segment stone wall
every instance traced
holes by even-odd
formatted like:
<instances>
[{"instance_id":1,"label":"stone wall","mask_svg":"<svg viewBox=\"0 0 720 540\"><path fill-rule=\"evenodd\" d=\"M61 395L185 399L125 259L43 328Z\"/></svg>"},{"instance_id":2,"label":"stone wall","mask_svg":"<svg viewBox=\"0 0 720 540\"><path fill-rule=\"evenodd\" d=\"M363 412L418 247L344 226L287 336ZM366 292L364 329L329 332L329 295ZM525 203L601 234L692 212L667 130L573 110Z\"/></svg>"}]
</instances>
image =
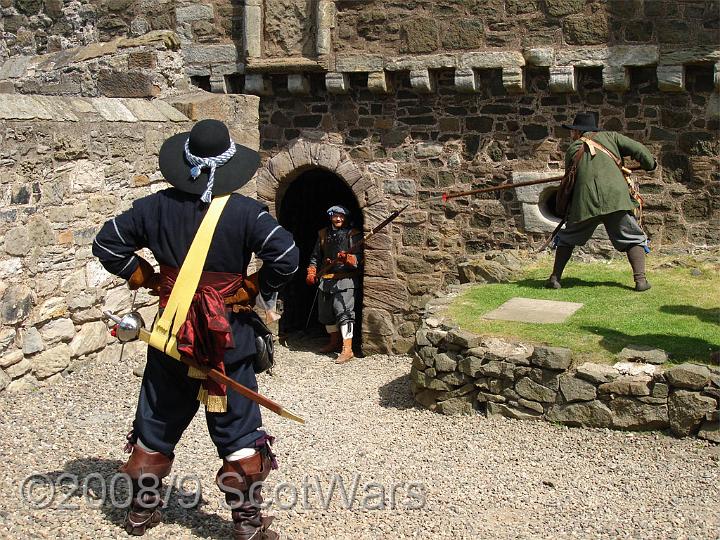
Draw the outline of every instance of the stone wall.
<instances>
[{"instance_id":1,"label":"stone wall","mask_svg":"<svg viewBox=\"0 0 720 540\"><path fill-rule=\"evenodd\" d=\"M569 349L513 343L497 338L485 338L459 329L452 321L432 315L439 303L427 305L430 313L416 334L416 349L410 374L411 388L417 401L427 408L445 414L473 414L478 411L520 420L544 420L564 425L641 431L670 429L677 436L695 435L720 444L720 368L691 364L683 364L666 369L650 364L621 364L622 369L608 365L589 363L575 364Z\"/></svg>"},{"instance_id":2,"label":"stone wall","mask_svg":"<svg viewBox=\"0 0 720 540\"><path fill-rule=\"evenodd\" d=\"M26 388L51 381L67 370L100 354L119 355L119 346L110 336L100 314L104 308L123 313L130 308L132 297L124 282L107 273L91 254L91 243L103 222L130 206L135 199L168 186L157 169L157 153L163 141L172 134L189 129L193 120L210 117L222 118L232 125L235 140L257 149L257 97L190 95L173 97L176 108L161 100L87 98L5 95L0 102L0 236L3 240L0 250L0 391ZM147 321L152 321L157 300L139 291L135 304ZM255 193L255 183L246 187L248 193ZM125 358L132 356L133 345L129 345ZM150 253L142 254L152 261Z\"/></svg>"}]
</instances>

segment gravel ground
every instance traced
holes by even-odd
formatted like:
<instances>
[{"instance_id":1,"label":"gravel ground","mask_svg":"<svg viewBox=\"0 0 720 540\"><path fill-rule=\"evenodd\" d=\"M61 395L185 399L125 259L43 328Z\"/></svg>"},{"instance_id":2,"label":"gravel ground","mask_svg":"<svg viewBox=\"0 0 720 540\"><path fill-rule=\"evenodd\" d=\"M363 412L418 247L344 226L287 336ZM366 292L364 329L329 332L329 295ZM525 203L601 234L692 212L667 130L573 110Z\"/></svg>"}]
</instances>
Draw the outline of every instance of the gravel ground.
<instances>
[{"instance_id":1,"label":"gravel ground","mask_svg":"<svg viewBox=\"0 0 720 540\"><path fill-rule=\"evenodd\" d=\"M474 417L446 417L415 407L406 381L411 361L406 357L371 356L337 367L328 357L279 347L276 375L260 377L261 392L306 417L305 426L266 413L263 420L278 439L275 447L282 467L269 478L276 501L271 510L277 516L275 527L287 538L714 538L720 538L720 448L695 439L678 440L665 435L574 429L549 424ZM139 379L131 375L132 362L117 362L117 347L104 359L82 368L51 386L24 393L0 396L0 538L125 538L121 527L124 511L96 498L126 456L121 450L130 425L139 389ZM179 444L172 479L197 473L201 482L201 502L196 508L183 508L192 500L193 483L185 483L186 494L171 492L163 524L147 533L146 538L227 538L232 524L213 480L219 461L208 436L202 411ZM20 496L20 484L32 473L39 473L32 498L50 495L48 484L60 485L46 508L35 509ZM342 481L354 505L349 509L336 488L328 507L323 507L316 484L327 498L332 478ZM94 487L88 496L70 493L73 477ZM294 489L299 499L292 509L281 509L290 505ZM354 481L358 485L354 500L350 494ZM125 491L117 488L119 500Z\"/></svg>"}]
</instances>

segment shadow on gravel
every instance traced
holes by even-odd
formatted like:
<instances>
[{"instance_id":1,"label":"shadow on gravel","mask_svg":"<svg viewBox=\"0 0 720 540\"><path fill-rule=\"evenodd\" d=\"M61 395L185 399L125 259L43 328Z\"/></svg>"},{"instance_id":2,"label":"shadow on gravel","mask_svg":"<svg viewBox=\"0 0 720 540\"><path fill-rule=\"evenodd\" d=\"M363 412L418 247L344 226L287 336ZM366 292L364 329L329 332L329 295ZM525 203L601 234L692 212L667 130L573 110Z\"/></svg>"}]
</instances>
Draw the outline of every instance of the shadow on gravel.
<instances>
[{"instance_id":1,"label":"shadow on gravel","mask_svg":"<svg viewBox=\"0 0 720 540\"><path fill-rule=\"evenodd\" d=\"M56 487L62 505L66 510L79 509L78 502L81 498L104 513L107 520L117 527L117 537L125 537L123 525L130 497L126 476L117 473L122 461L88 457L90 458L68 461L62 471L51 471L44 474ZM215 514L203 511L204 498L198 478L192 475L176 476L172 474L163 481L162 495L166 505L162 513L163 517L162 522L155 530L160 532L164 524L175 524L186 528L200 538L227 539L232 533L232 523L229 509L227 520Z\"/></svg>"},{"instance_id":2,"label":"shadow on gravel","mask_svg":"<svg viewBox=\"0 0 720 540\"><path fill-rule=\"evenodd\" d=\"M409 375L403 375L380 387L378 391L380 399L379 403L382 408L392 408L404 410L409 409L423 409L420 405L416 403L411 392L409 384Z\"/></svg>"},{"instance_id":3,"label":"shadow on gravel","mask_svg":"<svg viewBox=\"0 0 720 540\"><path fill-rule=\"evenodd\" d=\"M612 281L587 281L579 278L569 277L562 277L561 282L563 289L577 287L598 287L600 286L620 288L626 290L634 290L633 287ZM514 284L532 289L545 289L545 279L525 279L514 282Z\"/></svg>"}]
</instances>

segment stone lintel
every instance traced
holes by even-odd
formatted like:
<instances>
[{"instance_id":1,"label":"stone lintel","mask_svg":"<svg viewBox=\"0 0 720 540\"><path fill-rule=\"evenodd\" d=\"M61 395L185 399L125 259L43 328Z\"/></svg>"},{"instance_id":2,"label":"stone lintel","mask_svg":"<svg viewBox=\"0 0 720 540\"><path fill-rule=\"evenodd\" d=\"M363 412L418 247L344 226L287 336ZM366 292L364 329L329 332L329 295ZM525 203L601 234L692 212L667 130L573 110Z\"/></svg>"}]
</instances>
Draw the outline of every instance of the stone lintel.
<instances>
[{"instance_id":1,"label":"stone lintel","mask_svg":"<svg viewBox=\"0 0 720 540\"><path fill-rule=\"evenodd\" d=\"M682 92L685 88L685 71L683 65L658 65L657 70L658 86L661 91L672 92Z\"/></svg>"},{"instance_id":2,"label":"stone lintel","mask_svg":"<svg viewBox=\"0 0 720 540\"><path fill-rule=\"evenodd\" d=\"M439 54L433 55L402 57L393 58L385 61L385 69L389 71L411 71L433 69L454 68L458 66L458 56L454 54Z\"/></svg>"},{"instance_id":3,"label":"stone lintel","mask_svg":"<svg viewBox=\"0 0 720 540\"><path fill-rule=\"evenodd\" d=\"M348 75L346 73L334 72L326 73L325 79L327 91L332 94L344 94L348 92L350 87Z\"/></svg>"},{"instance_id":4,"label":"stone lintel","mask_svg":"<svg viewBox=\"0 0 720 540\"><path fill-rule=\"evenodd\" d=\"M479 69L493 69L509 67L521 67L525 65L525 59L523 55L520 51L490 51L486 52L477 52L465 53L460 56L459 67L469 67Z\"/></svg>"},{"instance_id":5,"label":"stone lintel","mask_svg":"<svg viewBox=\"0 0 720 540\"><path fill-rule=\"evenodd\" d=\"M480 90L480 82L477 71L472 68L456 68L454 76L455 88L458 92L467 93L474 93Z\"/></svg>"},{"instance_id":6,"label":"stone lintel","mask_svg":"<svg viewBox=\"0 0 720 540\"><path fill-rule=\"evenodd\" d=\"M536 48L526 49L523 51L523 55L527 64L540 67L548 67L554 64L555 52L553 48L548 47L546 48Z\"/></svg>"},{"instance_id":7,"label":"stone lintel","mask_svg":"<svg viewBox=\"0 0 720 540\"><path fill-rule=\"evenodd\" d=\"M244 71L248 73L287 73L310 72L320 72L324 70L323 66L318 60L304 57L291 57L287 58L248 58L244 66Z\"/></svg>"},{"instance_id":8,"label":"stone lintel","mask_svg":"<svg viewBox=\"0 0 720 540\"><path fill-rule=\"evenodd\" d=\"M502 70L502 77L503 85L508 93L515 94L524 93L526 88L524 70L522 67L504 67Z\"/></svg>"},{"instance_id":9,"label":"stone lintel","mask_svg":"<svg viewBox=\"0 0 720 540\"><path fill-rule=\"evenodd\" d=\"M658 46L614 46L612 47L578 47L559 50L555 52L555 60L558 65L572 65L578 67L597 67L610 64L620 66L641 66L657 64L659 55Z\"/></svg>"},{"instance_id":10,"label":"stone lintel","mask_svg":"<svg viewBox=\"0 0 720 540\"><path fill-rule=\"evenodd\" d=\"M393 91L393 86L389 75L384 71L379 71L377 72L372 72L368 74L368 88L372 93L381 94L386 94Z\"/></svg>"},{"instance_id":11,"label":"stone lintel","mask_svg":"<svg viewBox=\"0 0 720 540\"><path fill-rule=\"evenodd\" d=\"M550 73L549 88L551 92L562 93L575 92L577 88L577 72L574 66L553 66L549 68Z\"/></svg>"},{"instance_id":12,"label":"stone lintel","mask_svg":"<svg viewBox=\"0 0 720 540\"><path fill-rule=\"evenodd\" d=\"M289 74L288 77L287 85L289 93L296 95L308 95L310 92L310 82L307 76L300 74Z\"/></svg>"},{"instance_id":13,"label":"stone lintel","mask_svg":"<svg viewBox=\"0 0 720 540\"><path fill-rule=\"evenodd\" d=\"M241 63L230 63L226 64L221 64L212 66L210 71L212 75L224 75L241 74L245 73L245 65Z\"/></svg>"},{"instance_id":14,"label":"stone lintel","mask_svg":"<svg viewBox=\"0 0 720 540\"><path fill-rule=\"evenodd\" d=\"M429 71L428 69L421 69L419 70L414 70L410 71L410 79L411 87L416 91L422 93L434 93L436 90L436 81L433 75Z\"/></svg>"},{"instance_id":15,"label":"stone lintel","mask_svg":"<svg viewBox=\"0 0 720 540\"><path fill-rule=\"evenodd\" d=\"M211 91L213 93L226 94L227 92L226 80L224 75L216 74L212 74L209 79Z\"/></svg>"},{"instance_id":16,"label":"stone lintel","mask_svg":"<svg viewBox=\"0 0 720 540\"><path fill-rule=\"evenodd\" d=\"M336 10L334 1L328 0L318 0L316 8L316 23L317 27L316 42L316 52L318 56L326 55L332 53L332 30L336 24Z\"/></svg>"},{"instance_id":17,"label":"stone lintel","mask_svg":"<svg viewBox=\"0 0 720 540\"><path fill-rule=\"evenodd\" d=\"M261 96L265 96L272 95L271 81L267 79L261 74L254 73L252 74L246 74L245 78L244 91L246 93Z\"/></svg>"},{"instance_id":18,"label":"stone lintel","mask_svg":"<svg viewBox=\"0 0 720 540\"><path fill-rule=\"evenodd\" d=\"M338 56L336 59L336 70L339 72L378 72L384 69L384 60L382 56L378 55L355 55L351 56Z\"/></svg>"},{"instance_id":19,"label":"stone lintel","mask_svg":"<svg viewBox=\"0 0 720 540\"><path fill-rule=\"evenodd\" d=\"M624 92L629 89L630 83L629 69L627 67L621 66L608 65L603 67L602 75L603 81L603 86L605 90L617 92Z\"/></svg>"},{"instance_id":20,"label":"stone lintel","mask_svg":"<svg viewBox=\"0 0 720 540\"><path fill-rule=\"evenodd\" d=\"M720 46L714 45L706 45L680 49L661 47L658 63L664 65L696 64L699 63L715 63L720 61Z\"/></svg>"},{"instance_id":21,"label":"stone lintel","mask_svg":"<svg viewBox=\"0 0 720 540\"><path fill-rule=\"evenodd\" d=\"M259 58L262 54L262 31L264 27L263 20L263 0L245 0L243 14L243 42L244 56L248 58Z\"/></svg>"}]
</instances>

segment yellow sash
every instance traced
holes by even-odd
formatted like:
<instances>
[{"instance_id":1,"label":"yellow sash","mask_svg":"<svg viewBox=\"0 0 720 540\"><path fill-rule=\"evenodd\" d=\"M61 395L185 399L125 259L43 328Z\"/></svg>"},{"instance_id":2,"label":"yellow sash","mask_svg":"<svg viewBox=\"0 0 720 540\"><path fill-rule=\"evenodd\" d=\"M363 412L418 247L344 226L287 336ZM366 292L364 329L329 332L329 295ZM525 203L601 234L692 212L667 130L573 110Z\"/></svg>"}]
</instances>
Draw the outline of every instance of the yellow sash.
<instances>
[{"instance_id":1,"label":"yellow sash","mask_svg":"<svg viewBox=\"0 0 720 540\"><path fill-rule=\"evenodd\" d=\"M176 282L169 297L167 304L158 320L156 321L148 341L149 345L179 360L180 354L177 348L176 336L181 326L186 320L188 311L197 288L212 238L220 216L230 196L224 195L213 199L206 214L201 223L179 272ZM200 371L190 367L188 373L190 377L201 379L205 378L205 374Z\"/></svg>"}]
</instances>

